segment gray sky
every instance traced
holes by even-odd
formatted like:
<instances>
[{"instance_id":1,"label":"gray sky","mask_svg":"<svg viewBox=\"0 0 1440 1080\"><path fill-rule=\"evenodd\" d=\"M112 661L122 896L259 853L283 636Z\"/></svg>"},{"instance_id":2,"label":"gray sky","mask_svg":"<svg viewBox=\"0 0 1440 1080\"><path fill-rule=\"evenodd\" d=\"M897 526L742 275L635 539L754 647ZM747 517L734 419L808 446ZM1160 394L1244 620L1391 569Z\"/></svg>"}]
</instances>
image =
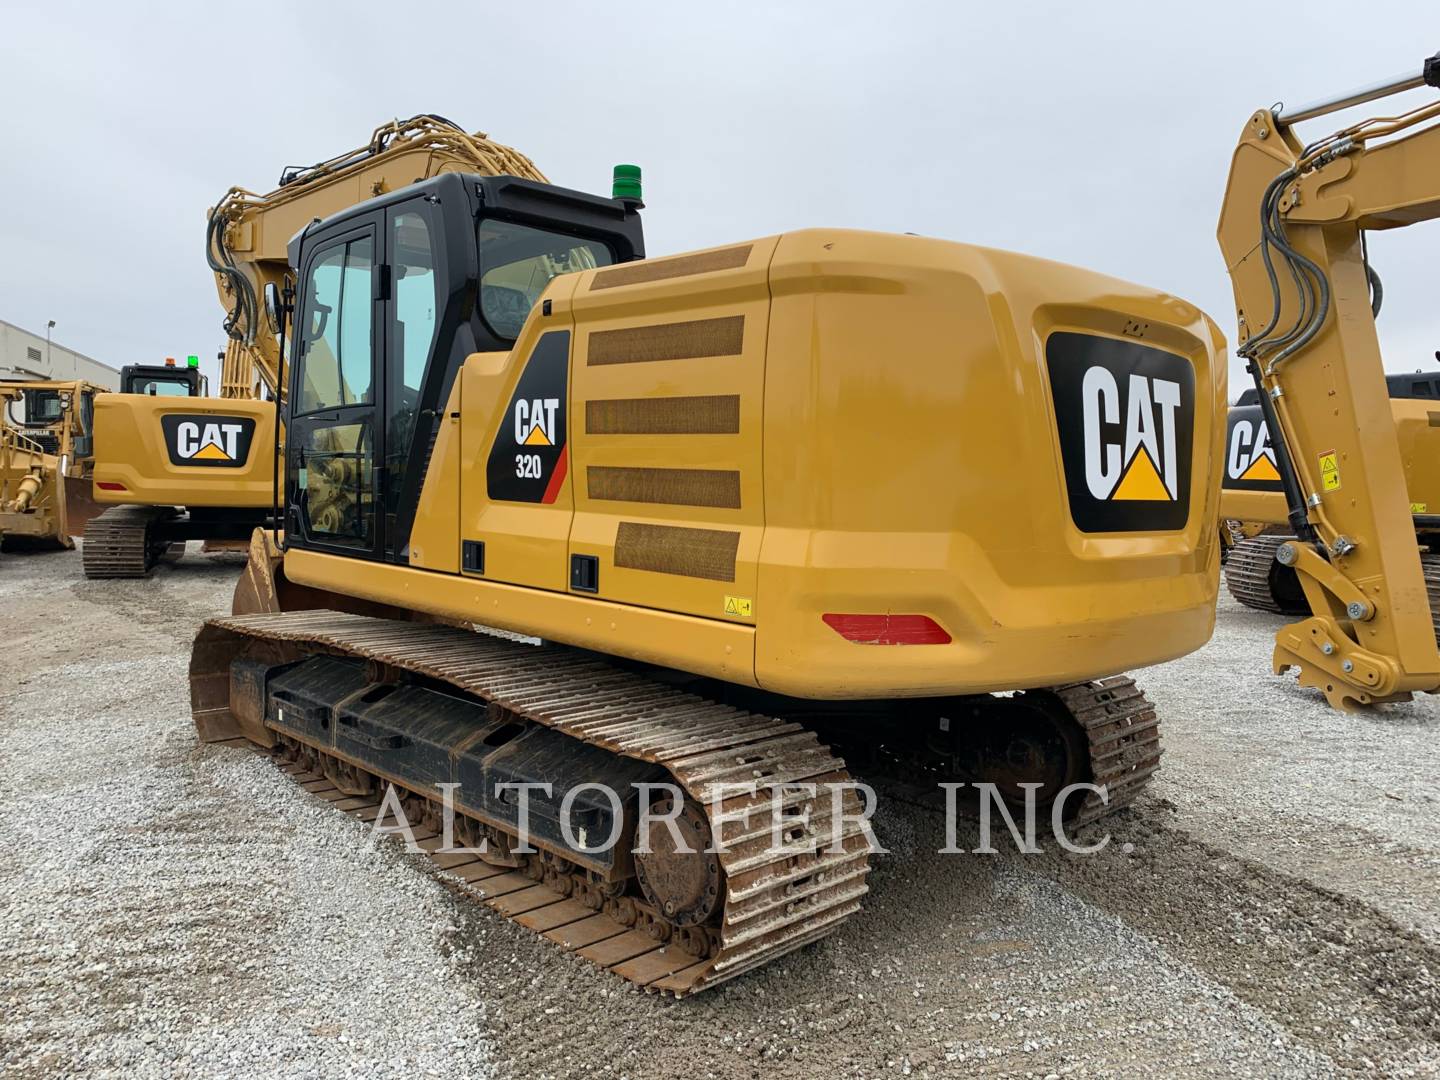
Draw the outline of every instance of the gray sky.
<instances>
[{"instance_id":1,"label":"gray sky","mask_svg":"<svg viewBox=\"0 0 1440 1080\"><path fill-rule=\"evenodd\" d=\"M361 144L381 121L432 111L526 151L556 183L607 194L612 163L638 162L645 170L647 248L655 256L814 225L909 231L1043 255L1168 290L1201 305L1233 337L1230 288L1213 234L1231 149L1250 111L1284 98L1295 103L1414 68L1440 44L1434 1L1340 3L1093 4L771 3L359 3L85 5L7 2L0 41L0 317L40 332L55 318L55 339L115 366L198 352L213 372L222 315L203 256L204 211L232 184L270 191L284 165L309 163ZM1427 263L1423 227L1375 236L1370 253L1387 286L1380 331L1392 371L1436 364L1434 234ZM1307 138L1327 131L1328 118L1300 128Z\"/></svg>"}]
</instances>

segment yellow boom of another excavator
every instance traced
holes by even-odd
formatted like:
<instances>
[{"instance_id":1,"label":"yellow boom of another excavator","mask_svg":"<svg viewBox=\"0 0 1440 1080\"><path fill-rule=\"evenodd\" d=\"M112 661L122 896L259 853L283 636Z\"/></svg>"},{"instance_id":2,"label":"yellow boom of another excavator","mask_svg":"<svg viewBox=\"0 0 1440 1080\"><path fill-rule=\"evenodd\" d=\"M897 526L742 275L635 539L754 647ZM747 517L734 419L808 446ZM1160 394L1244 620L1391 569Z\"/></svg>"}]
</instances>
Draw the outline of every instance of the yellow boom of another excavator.
<instances>
[{"instance_id":1,"label":"yellow boom of another excavator","mask_svg":"<svg viewBox=\"0 0 1440 1080\"><path fill-rule=\"evenodd\" d=\"M275 499L277 408L261 397L283 398L281 347L276 311L289 287L285 245L311 222L441 173L510 174L543 182L544 177L524 154L435 116L423 115L377 127L365 145L308 167L285 169L276 189L262 196L237 187L229 190L207 216L206 253L224 310L227 345L222 357L219 399L202 395L198 381L167 380L164 369L146 368L99 405L96 418L97 457L94 473L94 498L111 508L93 520L85 532L84 571L89 578L146 577L164 553L187 540L245 544L255 527L270 519Z\"/></svg>"}]
</instances>

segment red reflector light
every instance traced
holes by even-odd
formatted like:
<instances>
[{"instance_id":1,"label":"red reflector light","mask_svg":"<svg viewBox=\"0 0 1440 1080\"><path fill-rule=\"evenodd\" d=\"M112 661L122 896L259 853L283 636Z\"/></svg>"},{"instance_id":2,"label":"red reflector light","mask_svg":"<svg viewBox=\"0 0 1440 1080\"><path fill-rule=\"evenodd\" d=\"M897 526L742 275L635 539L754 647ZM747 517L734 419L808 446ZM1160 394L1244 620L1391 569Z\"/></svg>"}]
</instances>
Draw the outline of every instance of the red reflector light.
<instances>
[{"instance_id":1,"label":"red reflector light","mask_svg":"<svg viewBox=\"0 0 1440 1080\"><path fill-rule=\"evenodd\" d=\"M928 616L917 614L827 614L822 615L824 622L846 639L857 643L880 645L906 645L949 644L952 637L936 622Z\"/></svg>"},{"instance_id":2,"label":"red reflector light","mask_svg":"<svg viewBox=\"0 0 1440 1080\"><path fill-rule=\"evenodd\" d=\"M125 485L117 482L107 482L97 481L96 486L103 490L118 491L126 490Z\"/></svg>"}]
</instances>

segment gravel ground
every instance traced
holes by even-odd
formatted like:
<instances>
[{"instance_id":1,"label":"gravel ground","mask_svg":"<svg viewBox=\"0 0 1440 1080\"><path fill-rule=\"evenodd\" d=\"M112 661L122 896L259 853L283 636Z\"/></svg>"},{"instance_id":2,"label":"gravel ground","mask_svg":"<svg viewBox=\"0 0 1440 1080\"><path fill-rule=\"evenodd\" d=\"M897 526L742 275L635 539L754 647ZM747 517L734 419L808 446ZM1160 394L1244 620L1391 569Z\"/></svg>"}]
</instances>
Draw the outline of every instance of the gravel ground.
<instances>
[{"instance_id":1,"label":"gravel ground","mask_svg":"<svg viewBox=\"0 0 1440 1080\"><path fill-rule=\"evenodd\" d=\"M1141 675L1167 724L1165 766L1146 798L1114 822L1112 843L1096 857L1063 854L935 857L944 829L932 812L883 793L876 829L891 853L876 858L866 910L830 939L700 997L676 1003L641 994L456 895L428 865L290 785L264 759L244 751L195 745L184 680L190 639L200 619L226 610L238 563L193 552L189 558L146 583L83 581L77 553L3 557L0 575L7 649L0 656L0 1063L6 1076L588 1077L1171 1076L1440 1075L1440 806L1440 706L1432 699L1358 718L1329 713L1315 696L1266 673L1273 621L1222 601L1216 639L1198 654Z\"/></svg>"}]
</instances>

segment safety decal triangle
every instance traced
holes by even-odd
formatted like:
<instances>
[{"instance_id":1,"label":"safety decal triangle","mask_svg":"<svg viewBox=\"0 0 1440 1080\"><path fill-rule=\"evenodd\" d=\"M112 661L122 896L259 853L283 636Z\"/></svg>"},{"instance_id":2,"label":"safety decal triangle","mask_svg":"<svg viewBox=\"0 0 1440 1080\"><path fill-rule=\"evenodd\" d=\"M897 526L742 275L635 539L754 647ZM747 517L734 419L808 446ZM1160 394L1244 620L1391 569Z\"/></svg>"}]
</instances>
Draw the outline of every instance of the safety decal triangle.
<instances>
[{"instance_id":1,"label":"safety decal triangle","mask_svg":"<svg viewBox=\"0 0 1440 1080\"><path fill-rule=\"evenodd\" d=\"M1275 466L1267 455L1263 453L1237 478L1242 481L1260 481L1279 482L1281 478Z\"/></svg>"},{"instance_id":2,"label":"safety decal triangle","mask_svg":"<svg viewBox=\"0 0 1440 1080\"><path fill-rule=\"evenodd\" d=\"M1123 477L1111 497L1113 501L1171 501L1171 497L1146 449L1142 445L1138 449Z\"/></svg>"}]
</instances>

